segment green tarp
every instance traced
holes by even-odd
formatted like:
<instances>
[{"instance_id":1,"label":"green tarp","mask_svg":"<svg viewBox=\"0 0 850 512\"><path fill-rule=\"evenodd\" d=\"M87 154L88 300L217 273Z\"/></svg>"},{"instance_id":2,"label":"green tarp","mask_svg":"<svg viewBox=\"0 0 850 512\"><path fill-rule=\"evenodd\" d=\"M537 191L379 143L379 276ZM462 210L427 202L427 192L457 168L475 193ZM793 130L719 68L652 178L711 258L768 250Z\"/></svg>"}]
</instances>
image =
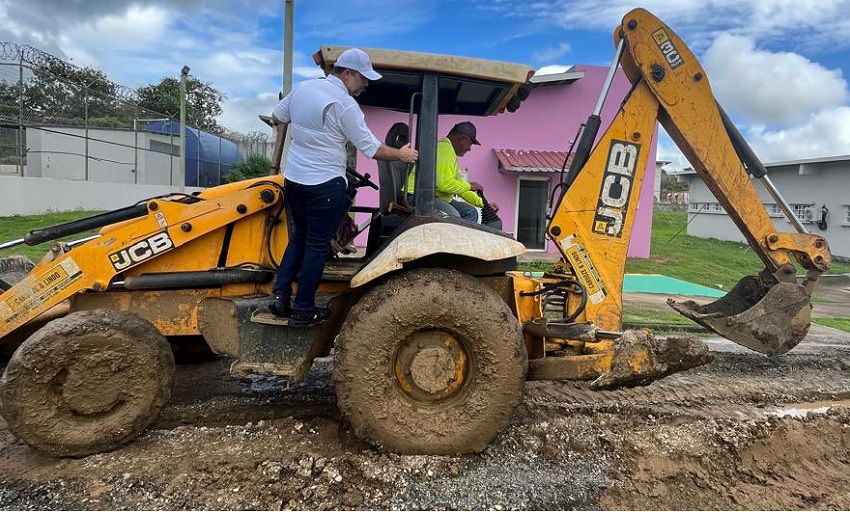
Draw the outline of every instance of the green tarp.
<instances>
[{"instance_id":1,"label":"green tarp","mask_svg":"<svg viewBox=\"0 0 850 512\"><path fill-rule=\"evenodd\" d=\"M693 296L720 297L725 295L725 291L707 287L662 275L654 274L626 274L624 279L623 290L624 293L652 293L676 295Z\"/></svg>"}]
</instances>

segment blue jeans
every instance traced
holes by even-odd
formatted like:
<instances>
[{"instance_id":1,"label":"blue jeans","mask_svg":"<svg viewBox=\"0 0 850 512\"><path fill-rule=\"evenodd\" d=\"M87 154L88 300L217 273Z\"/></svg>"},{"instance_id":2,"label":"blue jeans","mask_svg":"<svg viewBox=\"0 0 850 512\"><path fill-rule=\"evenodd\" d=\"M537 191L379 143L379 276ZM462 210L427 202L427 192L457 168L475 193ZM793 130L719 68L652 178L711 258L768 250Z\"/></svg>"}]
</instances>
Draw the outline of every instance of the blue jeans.
<instances>
[{"instance_id":1,"label":"blue jeans","mask_svg":"<svg viewBox=\"0 0 850 512\"><path fill-rule=\"evenodd\" d=\"M435 199L435 209L449 216L457 218L473 223L477 224L479 220L478 210L475 207L463 201L453 200L450 203L440 199ZM408 194L408 204L414 207L414 194Z\"/></svg>"},{"instance_id":2,"label":"blue jeans","mask_svg":"<svg viewBox=\"0 0 850 512\"><path fill-rule=\"evenodd\" d=\"M315 306L315 297L331 247L332 238L340 226L346 205L346 183L345 178L339 177L317 185L304 185L286 180L284 194L290 225L289 239L272 292L288 301L292 294L292 284L297 276L298 288L292 307L294 311L311 312Z\"/></svg>"},{"instance_id":3,"label":"blue jeans","mask_svg":"<svg viewBox=\"0 0 850 512\"><path fill-rule=\"evenodd\" d=\"M473 223L477 224L479 220L478 210L473 206L463 201L453 200L449 204L449 206L454 208L458 212L461 219ZM439 203L445 203L444 201L437 199L438 208L440 208Z\"/></svg>"}]
</instances>

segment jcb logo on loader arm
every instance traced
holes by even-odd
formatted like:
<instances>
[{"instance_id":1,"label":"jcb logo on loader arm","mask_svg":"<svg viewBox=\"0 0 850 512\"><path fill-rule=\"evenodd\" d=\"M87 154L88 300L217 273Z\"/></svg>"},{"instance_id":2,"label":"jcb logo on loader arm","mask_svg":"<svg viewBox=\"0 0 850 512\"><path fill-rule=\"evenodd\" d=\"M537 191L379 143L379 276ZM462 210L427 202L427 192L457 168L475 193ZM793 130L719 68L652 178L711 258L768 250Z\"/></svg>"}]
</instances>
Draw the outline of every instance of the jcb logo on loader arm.
<instances>
[{"instance_id":1,"label":"jcb logo on loader arm","mask_svg":"<svg viewBox=\"0 0 850 512\"><path fill-rule=\"evenodd\" d=\"M592 232L615 237L621 237L629 204L633 177L641 146L622 141L612 140L608 156L608 163L603 178L595 216L593 220Z\"/></svg>"},{"instance_id":2,"label":"jcb logo on loader arm","mask_svg":"<svg viewBox=\"0 0 850 512\"><path fill-rule=\"evenodd\" d=\"M675 69L684 63L684 60L681 56L678 50L670 39L666 31L662 28L652 33L652 36L665 58L671 69Z\"/></svg>"},{"instance_id":3,"label":"jcb logo on loader arm","mask_svg":"<svg viewBox=\"0 0 850 512\"><path fill-rule=\"evenodd\" d=\"M167 232L164 231L151 236L115 253L109 254L110 261L115 270L119 272L125 270L159 254L174 248L174 244Z\"/></svg>"}]
</instances>

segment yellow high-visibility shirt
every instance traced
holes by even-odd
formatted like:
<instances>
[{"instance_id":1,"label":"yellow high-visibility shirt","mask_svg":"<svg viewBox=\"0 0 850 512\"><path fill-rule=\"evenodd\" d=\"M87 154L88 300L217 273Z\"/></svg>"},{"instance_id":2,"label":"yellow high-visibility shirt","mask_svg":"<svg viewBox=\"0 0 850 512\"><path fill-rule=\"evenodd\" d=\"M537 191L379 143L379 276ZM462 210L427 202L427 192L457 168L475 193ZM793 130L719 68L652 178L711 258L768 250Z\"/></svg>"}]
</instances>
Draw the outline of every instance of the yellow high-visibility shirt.
<instances>
[{"instance_id":1,"label":"yellow high-visibility shirt","mask_svg":"<svg viewBox=\"0 0 850 512\"><path fill-rule=\"evenodd\" d=\"M455 152L449 139L443 138L437 142L435 198L451 203L455 195L459 195L467 202L478 208L483 207L483 202L477 193L471 191L470 185L461 175ZM407 193L414 194L416 168L414 168L409 175L407 187Z\"/></svg>"}]
</instances>

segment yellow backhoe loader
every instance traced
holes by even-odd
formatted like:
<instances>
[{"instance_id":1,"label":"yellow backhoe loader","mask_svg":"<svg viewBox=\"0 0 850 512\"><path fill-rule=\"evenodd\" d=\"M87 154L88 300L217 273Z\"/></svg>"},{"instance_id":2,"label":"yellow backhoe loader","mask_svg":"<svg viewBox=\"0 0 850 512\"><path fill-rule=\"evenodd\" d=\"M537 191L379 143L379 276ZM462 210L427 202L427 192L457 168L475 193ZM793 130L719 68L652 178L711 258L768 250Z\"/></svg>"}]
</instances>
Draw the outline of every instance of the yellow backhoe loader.
<instances>
[{"instance_id":1,"label":"yellow backhoe loader","mask_svg":"<svg viewBox=\"0 0 850 512\"><path fill-rule=\"evenodd\" d=\"M307 329L294 328L264 313L278 260L287 243L288 225L280 177L259 178L210 188L195 195L172 194L79 221L31 232L17 242L35 244L99 228L98 235L73 243L59 243L33 268L7 261L0 269L25 271L23 276L8 278L0 299L0 345L32 332L15 352L0 381L0 411L14 434L35 447L57 456L82 456L128 443L152 422L169 399L175 365L168 342L201 335L214 352L233 359L232 373L265 372L297 379L306 374L315 358L334 353L334 378L340 409L357 435L383 450L405 453L451 454L482 450L508 423L528 379L585 380L600 388L641 384L709 360L707 348L697 342L658 340L643 332L621 332L622 286L626 254L654 130L659 120L744 234L766 267L757 277L747 277L725 297L708 306L672 303L673 308L733 341L771 356L795 347L808 330L812 287L831 262L827 241L800 229L798 234L777 233L751 183L751 176L763 180L793 223L795 218L770 182L765 171L714 99L707 76L689 49L669 27L642 9L629 12L615 32L617 53L594 113L587 122L546 231L562 252L562 261L538 278L516 271L516 259L526 248L506 233L436 214L434 196L438 115L486 116L517 108L529 92L532 69L524 65L409 52L369 50L375 68L384 76L360 98L361 103L408 113L419 157L413 211L395 200L406 169L383 169L389 199L377 208L351 207L372 216L365 257L331 261L320 287L319 301L333 312L329 321ZM606 131L598 138L601 110L618 64L634 85ZM326 73L344 48L323 46L315 57ZM368 176L351 171L348 182L352 196L360 186L376 186ZM809 274L805 285L797 285L791 257Z\"/></svg>"}]
</instances>

